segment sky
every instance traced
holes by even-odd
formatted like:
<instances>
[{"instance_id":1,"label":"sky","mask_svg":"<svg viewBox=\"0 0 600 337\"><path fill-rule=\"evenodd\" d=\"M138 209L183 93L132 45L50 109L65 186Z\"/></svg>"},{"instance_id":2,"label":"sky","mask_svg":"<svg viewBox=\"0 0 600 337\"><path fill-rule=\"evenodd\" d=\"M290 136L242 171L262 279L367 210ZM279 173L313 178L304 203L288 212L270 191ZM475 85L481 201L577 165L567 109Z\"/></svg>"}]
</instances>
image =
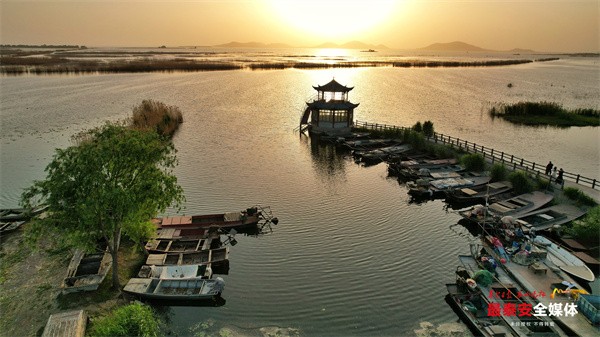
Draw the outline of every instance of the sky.
<instances>
[{"instance_id":1,"label":"sky","mask_svg":"<svg viewBox=\"0 0 600 337\"><path fill-rule=\"evenodd\" d=\"M424 47L433 43L459 41L494 50L506 50L521 48L552 52L598 52L600 48L600 0L345 0L57 0L0 0L0 44L67 44L103 47L210 46L236 41L241 42L285 43L294 46L308 47L328 42L341 43L360 41L376 45L382 44L395 49L410 49Z\"/></svg>"}]
</instances>

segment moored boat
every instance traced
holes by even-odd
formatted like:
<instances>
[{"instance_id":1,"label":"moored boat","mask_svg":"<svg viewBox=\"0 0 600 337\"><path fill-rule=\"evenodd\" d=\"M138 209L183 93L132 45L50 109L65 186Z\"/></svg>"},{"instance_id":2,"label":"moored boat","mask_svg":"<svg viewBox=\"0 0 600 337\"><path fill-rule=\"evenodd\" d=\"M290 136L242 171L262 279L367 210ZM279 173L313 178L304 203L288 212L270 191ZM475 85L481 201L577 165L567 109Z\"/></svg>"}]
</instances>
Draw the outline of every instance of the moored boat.
<instances>
[{"instance_id":1,"label":"moored boat","mask_svg":"<svg viewBox=\"0 0 600 337\"><path fill-rule=\"evenodd\" d=\"M0 209L0 222L5 222L24 221L28 220L32 217L40 214L47 209L47 205L41 205L43 206L36 207L32 209L23 208L7 209Z\"/></svg>"},{"instance_id":2,"label":"moored boat","mask_svg":"<svg viewBox=\"0 0 600 337\"><path fill-rule=\"evenodd\" d=\"M82 250L76 250L69 264L67 271L67 275L61 286L63 294L96 290L103 281L111 267L112 261L111 255L106 251L98 253L87 254Z\"/></svg>"},{"instance_id":3,"label":"moored boat","mask_svg":"<svg viewBox=\"0 0 600 337\"><path fill-rule=\"evenodd\" d=\"M495 218L501 218L505 216L519 216L528 212L534 211L546 205L554 198L553 194L546 193L538 191L534 191L534 192L523 194L504 200L492 203L488 208L482 205L475 205L458 213L466 219L477 222L486 222L490 219Z\"/></svg>"},{"instance_id":4,"label":"moored boat","mask_svg":"<svg viewBox=\"0 0 600 337\"><path fill-rule=\"evenodd\" d=\"M479 292L470 292L464 288L459 287L457 284L446 284L446 288L448 293L445 298L446 302L450 305L468 327L474 335L479 336L491 337L502 336L517 336L516 332L500 317L492 317L488 316L488 305L485 300L485 296Z\"/></svg>"},{"instance_id":5,"label":"moored boat","mask_svg":"<svg viewBox=\"0 0 600 337\"><path fill-rule=\"evenodd\" d=\"M533 243L546 249L548 253L547 258L555 265L569 274L589 282L593 282L595 279L595 275L587 266L584 262L565 248L560 246L543 236L538 235L533 239Z\"/></svg>"},{"instance_id":6,"label":"moored boat","mask_svg":"<svg viewBox=\"0 0 600 337\"><path fill-rule=\"evenodd\" d=\"M559 226L582 217L586 212L575 206L566 204L558 204L524 214L515 218L517 223L526 228L537 231L544 230Z\"/></svg>"},{"instance_id":7,"label":"moored boat","mask_svg":"<svg viewBox=\"0 0 600 337\"><path fill-rule=\"evenodd\" d=\"M177 279L143 278L131 278L123 289L123 292L143 299L173 301L201 301L213 299L221 294L224 288L224 282L222 278L218 277L215 279L205 279L199 278Z\"/></svg>"},{"instance_id":8,"label":"moored boat","mask_svg":"<svg viewBox=\"0 0 600 337\"><path fill-rule=\"evenodd\" d=\"M422 183L410 184L408 194L415 198L441 198L445 195L446 191L452 190L457 188L472 187L487 184L489 181L490 177L469 172L462 174L460 178L453 178L437 179Z\"/></svg>"},{"instance_id":9,"label":"moored boat","mask_svg":"<svg viewBox=\"0 0 600 337\"><path fill-rule=\"evenodd\" d=\"M453 205L458 205L465 206L469 204L482 203L493 201L497 197L510 192L512 189L512 184L507 181L501 181L497 182L482 185L451 190L446 192L446 197L445 201Z\"/></svg>"},{"instance_id":10,"label":"moored boat","mask_svg":"<svg viewBox=\"0 0 600 337\"><path fill-rule=\"evenodd\" d=\"M205 264L219 265L220 264L226 264L229 256L229 246L215 249L205 250L196 252L178 253L167 253L149 254L145 264L152 265L182 265Z\"/></svg>"},{"instance_id":11,"label":"moored boat","mask_svg":"<svg viewBox=\"0 0 600 337\"><path fill-rule=\"evenodd\" d=\"M198 264L194 265L166 265L162 266L150 265L143 265L138 273L138 278L148 278L171 279L189 279L193 278L210 279L213 273L210 264Z\"/></svg>"}]
</instances>

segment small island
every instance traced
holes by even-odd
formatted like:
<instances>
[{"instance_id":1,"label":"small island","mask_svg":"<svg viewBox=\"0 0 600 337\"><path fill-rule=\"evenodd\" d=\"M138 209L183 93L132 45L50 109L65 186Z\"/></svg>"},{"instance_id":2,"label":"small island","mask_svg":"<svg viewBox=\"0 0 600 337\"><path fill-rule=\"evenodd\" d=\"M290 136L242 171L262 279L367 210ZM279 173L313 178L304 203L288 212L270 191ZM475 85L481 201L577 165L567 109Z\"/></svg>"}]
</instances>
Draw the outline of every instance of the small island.
<instances>
[{"instance_id":1,"label":"small island","mask_svg":"<svg viewBox=\"0 0 600 337\"><path fill-rule=\"evenodd\" d=\"M498 117L513 123L518 124L537 126L554 126L559 127L582 126L600 126L600 111L592 108L580 109L566 109L557 103L551 102L519 102L512 104L497 104L490 109L489 113L493 118Z\"/></svg>"}]
</instances>

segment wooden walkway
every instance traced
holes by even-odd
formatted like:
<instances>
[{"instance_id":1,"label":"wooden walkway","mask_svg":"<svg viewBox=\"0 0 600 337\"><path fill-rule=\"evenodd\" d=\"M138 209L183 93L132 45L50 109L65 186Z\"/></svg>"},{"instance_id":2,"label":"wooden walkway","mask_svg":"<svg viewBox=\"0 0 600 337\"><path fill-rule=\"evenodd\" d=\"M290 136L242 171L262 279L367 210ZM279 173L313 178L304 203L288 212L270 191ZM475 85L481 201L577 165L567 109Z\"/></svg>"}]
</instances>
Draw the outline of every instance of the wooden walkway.
<instances>
[{"instance_id":1,"label":"wooden walkway","mask_svg":"<svg viewBox=\"0 0 600 337\"><path fill-rule=\"evenodd\" d=\"M83 310L77 310L75 311L63 312L51 315L49 318L44 330L42 337L84 337L87 323L87 316Z\"/></svg>"},{"instance_id":2,"label":"wooden walkway","mask_svg":"<svg viewBox=\"0 0 600 337\"><path fill-rule=\"evenodd\" d=\"M510 169L515 170L519 169L536 176L545 176L545 164L540 164L491 148L454 137L434 132L433 136L426 138L431 142L444 144L471 153L480 153L484 158L493 163L498 162L505 164ZM575 173L564 172L565 186L573 185L585 192L594 191L589 193L589 195L600 201L600 181L595 178L585 177ZM393 130L409 130L412 128L383 124L372 123L361 121L356 121L354 126L358 128L364 128L378 131Z\"/></svg>"}]
</instances>

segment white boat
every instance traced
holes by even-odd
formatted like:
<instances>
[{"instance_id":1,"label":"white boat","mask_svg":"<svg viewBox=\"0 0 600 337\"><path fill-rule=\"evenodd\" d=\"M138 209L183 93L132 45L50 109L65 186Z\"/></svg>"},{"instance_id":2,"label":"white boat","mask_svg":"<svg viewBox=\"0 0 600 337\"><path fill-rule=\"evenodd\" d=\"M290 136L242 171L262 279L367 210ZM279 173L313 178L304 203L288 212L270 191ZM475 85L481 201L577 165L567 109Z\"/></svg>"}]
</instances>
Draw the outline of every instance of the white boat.
<instances>
[{"instance_id":1,"label":"white boat","mask_svg":"<svg viewBox=\"0 0 600 337\"><path fill-rule=\"evenodd\" d=\"M210 279L212 276L212 270L210 264L205 264L201 265L198 264L194 265L167 265L163 266L147 265L142 266L137 277L144 278L176 279L186 279L195 278Z\"/></svg>"},{"instance_id":2,"label":"white boat","mask_svg":"<svg viewBox=\"0 0 600 337\"><path fill-rule=\"evenodd\" d=\"M555 265L571 275L592 283L595 279L594 273L587 267L585 263L566 249L561 247L555 243L543 236L536 236L533 240L534 244L544 248L547 250L547 258Z\"/></svg>"},{"instance_id":3,"label":"white boat","mask_svg":"<svg viewBox=\"0 0 600 337\"><path fill-rule=\"evenodd\" d=\"M213 299L221 294L224 288L224 282L222 278L218 277L215 279L205 279L199 278L177 279L141 278L131 278L123 290L124 292L144 299L157 300L180 301L200 301Z\"/></svg>"}]
</instances>

